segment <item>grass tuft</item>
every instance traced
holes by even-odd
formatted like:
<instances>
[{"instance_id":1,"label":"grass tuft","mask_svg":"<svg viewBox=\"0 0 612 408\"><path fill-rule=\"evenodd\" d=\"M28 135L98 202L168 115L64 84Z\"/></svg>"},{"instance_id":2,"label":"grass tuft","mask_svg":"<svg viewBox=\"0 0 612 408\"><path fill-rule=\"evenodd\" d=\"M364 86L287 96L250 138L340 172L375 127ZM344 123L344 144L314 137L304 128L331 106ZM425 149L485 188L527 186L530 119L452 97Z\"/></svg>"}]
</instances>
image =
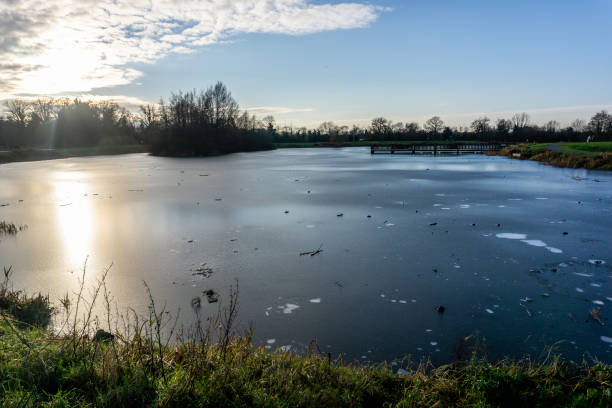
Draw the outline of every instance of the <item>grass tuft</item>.
<instances>
[{"instance_id":1,"label":"grass tuft","mask_svg":"<svg viewBox=\"0 0 612 408\"><path fill-rule=\"evenodd\" d=\"M150 303L148 315L142 316L133 311L112 322L110 307L112 298L106 288L105 280L110 268L106 268L86 300L83 289L86 275L84 266L78 299L61 298L61 322L53 330L37 325L14 326L4 307L0 325L0 407L323 407L608 407L612 405L612 368L605 365L570 364L552 356L542 362L504 360L494 364L473 354L470 360L435 368L428 364L414 365L399 376L387 365L344 364L343 360L332 361L330 355L320 355L315 343L307 355L299 356L278 350L269 352L250 343L252 332L239 336L231 329L238 310L238 284L230 288L227 306L204 320L201 302L194 306L196 323L190 332L176 334L164 307L159 307L147 287ZM100 299L106 308L107 319L91 319L92 307ZM96 330L104 330L114 334L114 340L106 342L94 341L92 334ZM48 314L55 312L47 301ZM119 330L118 320L123 322L123 329Z\"/></svg>"}]
</instances>

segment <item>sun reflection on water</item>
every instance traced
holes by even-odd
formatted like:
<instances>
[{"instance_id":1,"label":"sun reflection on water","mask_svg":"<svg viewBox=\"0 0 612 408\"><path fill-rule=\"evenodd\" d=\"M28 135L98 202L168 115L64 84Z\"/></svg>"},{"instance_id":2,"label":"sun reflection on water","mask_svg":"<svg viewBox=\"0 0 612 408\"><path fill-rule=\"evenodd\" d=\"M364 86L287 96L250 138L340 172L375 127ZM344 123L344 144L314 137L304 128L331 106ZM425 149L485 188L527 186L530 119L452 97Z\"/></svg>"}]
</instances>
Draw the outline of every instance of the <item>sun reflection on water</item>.
<instances>
[{"instance_id":1,"label":"sun reflection on water","mask_svg":"<svg viewBox=\"0 0 612 408\"><path fill-rule=\"evenodd\" d=\"M56 204L56 220L64 248L66 265L70 268L77 268L91 252L91 248L93 228L93 214L91 202L87 195L87 175L77 172L57 172L54 178L54 196Z\"/></svg>"}]
</instances>

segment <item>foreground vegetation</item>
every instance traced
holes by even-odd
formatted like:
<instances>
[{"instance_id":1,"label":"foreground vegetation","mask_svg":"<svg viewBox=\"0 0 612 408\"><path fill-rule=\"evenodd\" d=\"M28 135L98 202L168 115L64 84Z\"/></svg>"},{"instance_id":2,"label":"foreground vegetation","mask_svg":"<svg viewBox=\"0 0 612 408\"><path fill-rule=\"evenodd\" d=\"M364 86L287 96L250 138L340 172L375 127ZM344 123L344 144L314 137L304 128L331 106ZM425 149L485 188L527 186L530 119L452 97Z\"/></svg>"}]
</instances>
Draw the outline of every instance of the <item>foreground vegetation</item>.
<instances>
[{"instance_id":1,"label":"foreground vegetation","mask_svg":"<svg viewBox=\"0 0 612 408\"><path fill-rule=\"evenodd\" d=\"M545 144L521 144L508 146L500 151L499 154L509 157L524 160L533 160L558 167L573 168L583 168L591 170L612 170L612 142L594 142L590 143L567 143Z\"/></svg>"},{"instance_id":2,"label":"foreground vegetation","mask_svg":"<svg viewBox=\"0 0 612 408\"><path fill-rule=\"evenodd\" d=\"M226 308L210 318L207 329L201 323L201 302L195 299L192 303L197 322L187 335L183 332L171 343L163 339L165 310L158 310L152 295L149 316L137 316L135 312L122 317L123 331L112 327L111 319L100 321L92 317L92 306L99 297L110 312L110 299L104 281L106 270L86 301L83 288L72 302L67 295L56 310L45 295L30 296L9 288L10 269L5 269L5 279L0 289L0 407L136 407L140 406L187 407L321 407L433 407L606 407L612 405L612 368L605 365L572 365L553 357L542 363L506 361L492 364L474 355L470 361L435 368L423 363L396 374L386 365L363 365L321 355L313 342L307 355L299 356L280 351L268 352L251 344L251 335L236 336L229 331L237 312L237 286L230 293ZM63 317L53 331L46 328L54 312Z\"/></svg>"}]
</instances>

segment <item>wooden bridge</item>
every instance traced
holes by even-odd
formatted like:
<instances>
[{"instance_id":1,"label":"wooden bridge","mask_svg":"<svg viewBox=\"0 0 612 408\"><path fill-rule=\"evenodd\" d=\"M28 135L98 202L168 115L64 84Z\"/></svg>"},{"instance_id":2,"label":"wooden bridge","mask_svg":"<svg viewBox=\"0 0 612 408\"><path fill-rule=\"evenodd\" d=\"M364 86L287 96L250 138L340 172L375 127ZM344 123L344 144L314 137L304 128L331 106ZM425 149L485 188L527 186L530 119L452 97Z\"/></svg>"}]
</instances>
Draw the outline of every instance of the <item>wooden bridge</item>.
<instances>
[{"instance_id":1,"label":"wooden bridge","mask_svg":"<svg viewBox=\"0 0 612 408\"><path fill-rule=\"evenodd\" d=\"M431 145L411 145L398 144L394 145L371 145L371 154L414 154L449 155L472 154L482 154L487 151L493 151L498 150L503 146L498 144L461 144Z\"/></svg>"}]
</instances>

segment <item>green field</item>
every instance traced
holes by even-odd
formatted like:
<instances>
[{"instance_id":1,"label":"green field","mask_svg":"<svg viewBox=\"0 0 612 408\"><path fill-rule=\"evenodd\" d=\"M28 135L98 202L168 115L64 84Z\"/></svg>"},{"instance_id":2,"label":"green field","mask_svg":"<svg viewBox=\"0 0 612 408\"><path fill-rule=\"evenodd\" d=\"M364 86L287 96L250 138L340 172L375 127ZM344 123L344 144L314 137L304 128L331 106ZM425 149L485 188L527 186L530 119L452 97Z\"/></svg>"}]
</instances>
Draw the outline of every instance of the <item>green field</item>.
<instances>
[{"instance_id":1,"label":"green field","mask_svg":"<svg viewBox=\"0 0 612 408\"><path fill-rule=\"evenodd\" d=\"M560 144L559 148L566 150L570 152L583 153L599 153L612 152L612 142L608 141L609 142L602 142L580 143L568 143Z\"/></svg>"}]
</instances>

